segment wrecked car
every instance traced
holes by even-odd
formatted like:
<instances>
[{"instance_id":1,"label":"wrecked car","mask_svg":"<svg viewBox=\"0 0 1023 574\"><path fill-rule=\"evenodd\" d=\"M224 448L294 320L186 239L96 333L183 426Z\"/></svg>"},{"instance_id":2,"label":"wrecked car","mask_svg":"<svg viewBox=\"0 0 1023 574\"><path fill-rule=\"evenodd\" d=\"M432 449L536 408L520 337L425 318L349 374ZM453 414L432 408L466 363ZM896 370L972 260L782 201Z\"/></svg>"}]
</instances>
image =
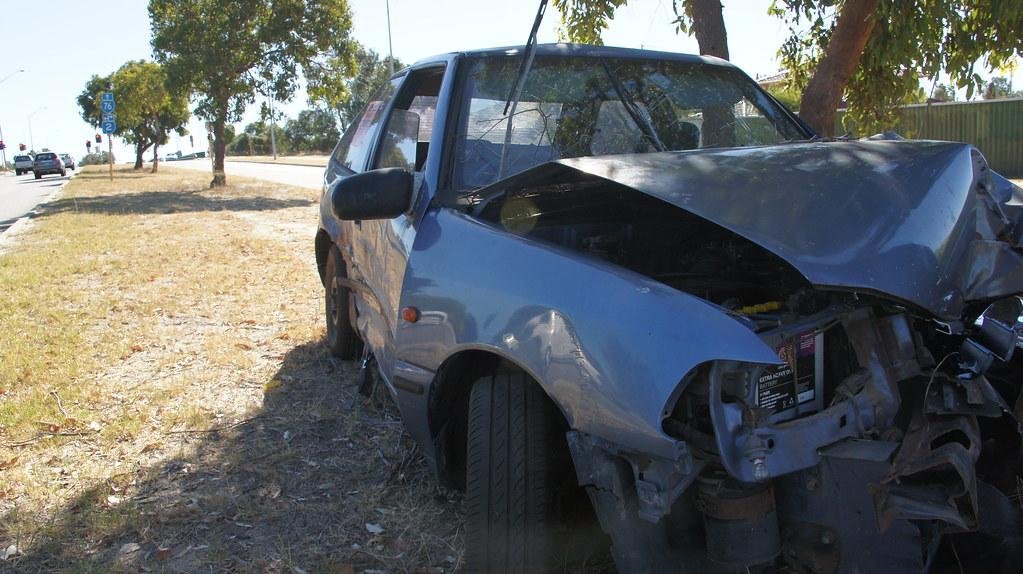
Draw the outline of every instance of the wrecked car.
<instances>
[{"instance_id":1,"label":"wrecked car","mask_svg":"<svg viewBox=\"0 0 1023 574\"><path fill-rule=\"evenodd\" d=\"M710 57L562 44L456 53L430 58L397 73L347 129L327 166L315 252L324 287L328 345L336 356L357 360L388 389L425 458L445 484L466 489L468 571L542 571L571 558L574 535L595 515L620 572L905 572L1013 569L1023 555L1020 502L1022 401L1018 322L1023 281L1021 190L991 170L980 152L967 144L897 139L823 140L734 66Z\"/></svg>"}]
</instances>

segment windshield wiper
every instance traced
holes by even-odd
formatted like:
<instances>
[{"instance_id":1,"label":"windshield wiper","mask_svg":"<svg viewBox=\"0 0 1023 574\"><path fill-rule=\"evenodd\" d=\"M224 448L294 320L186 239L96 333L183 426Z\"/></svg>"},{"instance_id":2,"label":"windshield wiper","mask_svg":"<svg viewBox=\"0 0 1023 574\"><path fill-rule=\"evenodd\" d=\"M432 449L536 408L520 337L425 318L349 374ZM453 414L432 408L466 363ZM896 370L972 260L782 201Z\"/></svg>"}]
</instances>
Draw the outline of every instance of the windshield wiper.
<instances>
[{"instance_id":1,"label":"windshield wiper","mask_svg":"<svg viewBox=\"0 0 1023 574\"><path fill-rule=\"evenodd\" d=\"M616 76L611 71L605 59L600 59L601 63L615 91L629 115L654 147L659 151L666 151L667 149L661 141L649 119L641 113L637 105L621 84Z\"/></svg>"},{"instance_id":2,"label":"windshield wiper","mask_svg":"<svg viewBox=\"0 0 1023 574\"><path fill-rule=\"evenodd\" d=\"M524 50L524 55L518 71L515 84L507 99L503 113L507 120L507 125L498 173L498 180L502 179L506 170L508 151L511 140L513 117L534 58L536 47L536 36L544 15L548 0L540 0L539 7Z\"/></svg>"}]
</instances>

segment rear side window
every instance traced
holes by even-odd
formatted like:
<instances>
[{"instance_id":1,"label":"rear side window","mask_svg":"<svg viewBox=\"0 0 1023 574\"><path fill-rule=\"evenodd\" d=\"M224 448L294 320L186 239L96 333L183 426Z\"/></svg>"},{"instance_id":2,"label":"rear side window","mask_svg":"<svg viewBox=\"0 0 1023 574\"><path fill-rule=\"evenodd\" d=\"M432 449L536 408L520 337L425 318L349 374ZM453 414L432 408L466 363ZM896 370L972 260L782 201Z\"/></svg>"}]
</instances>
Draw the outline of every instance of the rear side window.
<instances>
[{"instance_id":1,"label":"rear side window","mask_svg":"<svg viewBox=\"0 0 1023 574\"><path fill-rule=\"evenodd\" d=\"M371 100L362 113L351 122L334 151L333 159L350 173L363 172L389 101L395 89L401 82L402 78L396 78L383 87Z\"/></svg>"}]
</instances>

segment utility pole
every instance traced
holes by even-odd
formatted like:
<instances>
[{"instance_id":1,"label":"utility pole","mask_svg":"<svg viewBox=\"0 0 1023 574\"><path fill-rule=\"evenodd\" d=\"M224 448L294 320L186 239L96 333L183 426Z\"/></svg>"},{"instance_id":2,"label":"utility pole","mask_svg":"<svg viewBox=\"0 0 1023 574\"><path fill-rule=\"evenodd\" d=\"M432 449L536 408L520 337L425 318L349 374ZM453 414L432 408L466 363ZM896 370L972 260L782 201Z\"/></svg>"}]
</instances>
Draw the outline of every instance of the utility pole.
<instances>
[{"instance_id":1,"label":"utility pole","mask_svg":"<svg viewBox=\"0 0 1023 574\"><path fill-rule=\"evenodd\" d=\"M37 109L28 115L28 124L30 135L30 150L35 153L34 141L33 137L32 126L31 118L37 113L46 109L46 107L44 106Z\"/></svg>"},{"instance_id":2,"label":"utility pole","mask_svg":"<svg viewBox=\"0 0 1023 574\"><path fill-rule=\"evenodd\" d=\"M270 115L271 122L270 129L271 145L273 158L276 162L277 158L277 152L275 134L275 117L273 107L273 99L271 96L268 100L268 104Z\"/></svg>"},{"instance_id":3,"label":"utility pole","mask_svg":"<svg viewBox=\"0 0 1023 574\"><path fill-rule=\"evenodd\" d=\"M389 5L389 0L385 0L387 16L388 35L389 57L389 73L392 77L394 73L393 64L393 52L391 36L391 27Z\"/></svg>"}]
</instances>

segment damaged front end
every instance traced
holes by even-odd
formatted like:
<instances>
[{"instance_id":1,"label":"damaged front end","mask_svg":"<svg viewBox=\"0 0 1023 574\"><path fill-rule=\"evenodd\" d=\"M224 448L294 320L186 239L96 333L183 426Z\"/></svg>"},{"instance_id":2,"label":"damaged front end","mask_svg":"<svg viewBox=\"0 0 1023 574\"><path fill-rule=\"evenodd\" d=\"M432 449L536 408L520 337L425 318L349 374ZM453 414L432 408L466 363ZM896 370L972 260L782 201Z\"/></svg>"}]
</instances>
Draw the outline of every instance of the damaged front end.
<instances>
[{"instance_id":1,"label":"damaged front end","mask_svg":"<svg viewBox=\"0 0 1023 574\"><path fill-rule=\"evenodd\" d=\"M981 156L967 146L877 143L828 150L825 144L797 150L769 176L760 168L729 181L730 152L602 160L587 158L527 172L481 202L476 214L514 232L620 265L710 302L754 332L778 357L777 363L748 363L710 358L685 374L662 408L661 431L676 442L672 457L656 456L583 431L568 433L579 484L586 487L621 571L765 571L830 572L1013 571L1023 556L1023 450L1023 358L1017 352L1023 288L1019 209L1011 201L1018 190L988 172ZM775 151L740 151L745 166L783 161ZM841 163L860 179L846 193L832 167ZM785 188L792 202L765 211L762 197L783 203ZM821 191L820 174L833 185L830 197ZM814 222L782 218L786 209Z\"/></svg>"},{"instance_id":2,"label":"damaged front end","mask_svg":"<svg viewBox=\"0 0 1023 574\"><path fill-rule=\"evenodd\" d=\"M1001 572L1023 553L1023 520L1018 495L1021 466L1019 433L1021 364L1012 358L1017 336L999 317L985 315L965 333L955 334L880 302L836 307L805 318L775 316L780 325L760 334L786 361L780 365L715 362L701 366L685 378L662 423L665 432L687 446L672 463L621 450L600 439L574 432L570 439L581 485L587 485L601 521L614 540L617 564L628 571L727 571L784 566L800 572L881 571L930 571L952 564L953 552L974 569L982 564ZM1019 312L1017 299L999 306ZM977 354L994 360L978 364Z\"/></svg>"}]
</instances>

